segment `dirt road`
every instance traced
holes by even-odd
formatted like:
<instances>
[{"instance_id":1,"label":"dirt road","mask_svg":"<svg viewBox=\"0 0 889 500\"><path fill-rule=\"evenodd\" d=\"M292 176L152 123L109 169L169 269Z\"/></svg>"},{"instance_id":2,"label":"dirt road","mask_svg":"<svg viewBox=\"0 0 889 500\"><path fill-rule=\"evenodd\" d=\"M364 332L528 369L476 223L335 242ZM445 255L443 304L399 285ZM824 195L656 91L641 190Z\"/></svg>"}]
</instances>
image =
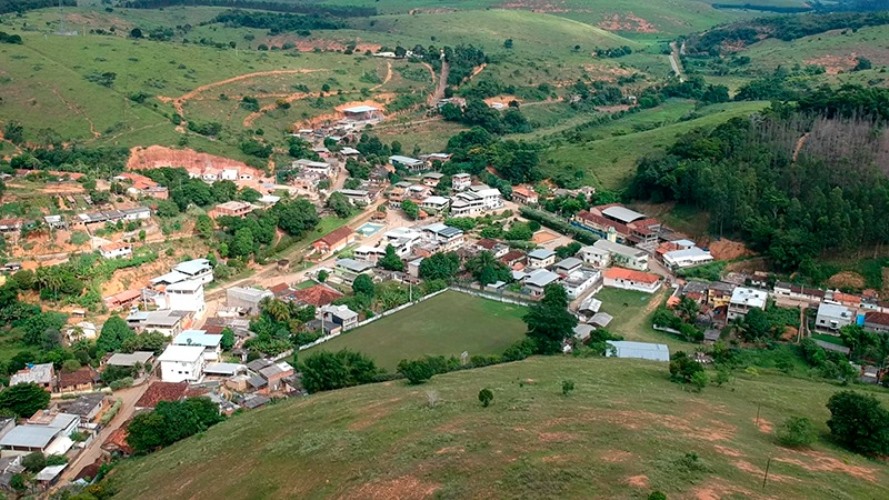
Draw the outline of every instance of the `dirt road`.
<instances>
[{"instance_id":1,"label":"dirt road","mask_svg":"<svg viewBox=\"0 0 889 500\"><path fill-rule=\"evenodd\" d=\"M681 66L680 53L680 49L675 41L670 43L671 52L669 56L671 66L673 71L675 75L679 78L680 82L684 82L685 80Z\"/></svg>"},{"instance_id":2,"label":"dirt road","mask_svg":"<svg viewBox=\"0 0 889 500\"><path fill-rule=\"evenodd\" d=\"M429 106L435 106L437 102L444 98L449 74L449 63L443 59L439 79L436 88L429 98L428 103Z\"/></svg>"}]
</instances>

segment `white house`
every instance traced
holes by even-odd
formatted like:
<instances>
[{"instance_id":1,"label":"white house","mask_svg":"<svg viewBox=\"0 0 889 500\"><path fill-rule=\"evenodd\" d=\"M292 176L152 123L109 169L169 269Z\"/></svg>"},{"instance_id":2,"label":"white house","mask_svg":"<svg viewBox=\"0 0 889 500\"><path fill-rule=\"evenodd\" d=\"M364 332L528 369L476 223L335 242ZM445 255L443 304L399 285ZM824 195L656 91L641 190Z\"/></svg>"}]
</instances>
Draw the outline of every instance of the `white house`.
<instances>
[{"instance_id":1,"label":"white house","mask_svg":"<svg viewBox=\"0 0 889 500\"><path fill-rule=\"evenodd\" d=\"M649 268L649 254L642 250L617 243L604 239L595 242L593 248L603 251L607 251L609 255L606 266L614 265L639 271L647 271ZM590 253L591 257L595 254Z\"/></svg>"},{"instance_id":2,"label":"white house","mask_svg":"<svg viewBox=\"0 0 889 500\"><path fill-rule=\"evenodd\" d=\"M503 206L503 199L499 190L490 187L484 184L472 186L469 189L482 198L485 210L494 210Z\"/></svg>"},{"instance_id":3,"label":"white house","mask_svg":"<svg viewBox=\"0 0 889 500\"><path fill-rule=\"evenodd\" d=\"M464 242L464 234L462 230L447 225L442 223L433 223L422 228L424 235L431 240L436 242L441 245L442 251L451 251L460 248Z\"/></svg>"},{"instance_id":4,"label":"white house","mask_svg":"<svg viewBox=\"0 0 889 500\"><path fill-rule=\"evenodd\" d=\"M188 311L198 313L202 313L206 307L204 295L203 282L196 280L188 280L168 285L164 294L166 298L166 305L168 309L179 311Z\"/></svg>"},{"instance_id":5,"label":"white house","mask_svg":"<svg viewBox=\"0 0 889 500\"><path fill-rule=\"evenodd\" d=\"M158 311L135 311L128 315L126 319L129 326L133 328L138 332L147 331L157 331L168 337L172 337L182 331L183 314L188 314L182 311L162 310Z\"/></svg>"},{"instance_id":6,"label":"white house","mask_svg":"<svg viewBox=\"0 0 889 500\"><path fill-rule=\"evenodd\" d=\"M471 178L470 174L466 173L457 173L452 176L452 189L455 191L463 191L467 189L471 186Z\"/></svg>"},{"instance_id":7,"label":"white house","mask_svg":"<svg viewBox=\"0 0 889 500\"><path fill-rule=\"evenodd\" d=\"M158 359L161 369L161 377L164 382L195 382L200 381L203 369L206 362L204 358L205 347L198 345L170 345L164 351Z\"/></svg>"},{"instance_id":8,"label":"white house","mask_svg":"<svg viewBox=\"0 0 889 500\"><path fill-rule=\"evenodd\" d=\"M714 260L711 253L696 246L689 248L671 251L663 254L663 262L672 270L695 266L710 262Z\"/></svg>"},{"instance_id":9,"label":"white house","mask_svg":"<svg viewBox=\"0 0 889 500\"><path fill-rule=\"evenodd\" d=\"M580 249L579 254L581 259L586 263L591 265L596 268L601 269L609 267L611 260L611 255L609 251L592 246L585 246Z\"/></svg>"},{"instance_id":10,"label":"white house","mask_svg":"<svg viewBox=\"0 0 889 500\"><path fill-rule=\"evenodd\" d=\"M852 324L856 321L856 316L855 311L847 307L837 303L827 302L821 302L818 308L815 325L817 329L831 332L835 332L845 326Z\"/></svg>"},{"instance_id":11,"label":"white house","mask_svg":"<svg viewBox=\"0 0 889 500\"><path fill-rule=\"evenodd\" d=\"M616 267L612 267L605 270L603 274L604 278L604 286L623 289L640 291L646 293L654 293L660 287L661 281L661 277L657 275L650 273Z\"/></svg>"},{"instance_id":12,"label":"white house","mask_svg":"<svg viewBox=\"0 0 889 500\"><path fill-rule=\"evenodd\" d=\"M417 172L424 170L428 168L428 163L422 160L400 155L393 155L389 157L390 164L397 167L401 167L407 170Z\"/></svg>"},{"instance_id":13,"label":"white house","mask_svg":"<svg viewBox=\"0 0 889 500\"><path fill-rule=\"evenodd\" d=\"M214 334L209 334L204 330L185 330L172 340L172 345L183 346L200 346L204 348L204 359L208 361L216 361L220 359L222 352L221 343L222 339L222 335Z\"/></svg>"},{"instance_id":14,"label":"white house","mask_svg":"<svg viewBox=\"0 0 889 500\"><path fill-rule=\"evenodd\" d=\"M601 280L602 276L600 272L596 270L582 269L578 269L567 275L562 281L562 285L565 289L569 298L574 299L578 298L588 291L597 287L601 288Z\"/></svg>"},{"instance_id":15,"label":"white house","mask_svg":"<svg viewBox=\"0 0 889 500\"><path fill-rule=\"evenodd\" d=\"M203 285L211 282L214 280L212 266L209 260L201 258L199 258L177 264L173 269L173 271L186 275L187 279L200 281Z\"/></svg>"},{"instance_id":16,"label":"white house","mask_svg":"<svg viewBox=\"0 0 889 500\"><path fill-rule=\"evenodd\" d=\"M429 196L421 201L419 205L422 209L428 212L441 212L447 209L451 201L447 198L439 196Z\"/></svg>"},{"instance_id":17,"label":"white house","mask_svg":"<svg viewBox=\"0 0 889 500\"><path fill-rule=\"evenodd\" d=\"M537 269L526 275L524 282L524 286L527 292L533 297L542 297L545 293L546 286L554 283L558 283L561 278L558 274L544 269Z\"/></svg>"},{"instance_id":18,"label":"white house","mask_svg":"<svg viewBox=\"0 0 889 500\"><path fill-rule=\"evenodd\" d=\"M759 290L743 287L738 287L733 290L731 298L729 303L727 317L729 321L746 315L748 311L754 308L763 310L766 308L767 296L767 292Z\"/></svg>"},{"instance_id":19,"label":"white house","mask_svg":"<svg viewBox=\"0 0 889 500\"><path fill-rule=\"evenodd\" d=\"M292 163L293 167L297 167L306 171L316 172L325 176L330 176L331 164L324 162L314 161L306 159L300 159Z\"/></svg>"},{"instance_id":20,"label":"white house","mask_svg":"<svg viewBox=\"0 0 889 500\"><path fill-rule=\"evenodd\" d=\"M536 269L546 268L555 264L556 254L554 251L546 249L537 249L528 253L529 268Z\"/></svg>"},{"instance_id":21,"label":"white house","mask_svg":"<svg viewBox=\"0 0 889 500\"><path fill-rule=\"evenodd\" d=\"M475 215L485 211L486 207L484 198L480 195L471 191L460 192L451 199L450 208L450 214L454 217L465 217Z\"/></svg>"},{"instance_id":22,"label":"white house","mask_svg":"<svg viewBox=\"0 0 889 500\"><path fill-rule=\"evenodd\" d=\"M606 351L606 356L627 359L639 359L666 362L670 362L670 355L668 345L662 344L627 341L610 341L606 341L609 347Z\"/></svg>"},{"instance_id":23,"label":"white house","mask_svg":"<svg viewBox=\"0 0 889 500\"><path fill-rule=\"evenodd\" d=\"M127 258L132 256L132 244L125 242L113 242L108 244L103 245L99 248L101 256L105 259Z\"/></svg>"}]
</instances>

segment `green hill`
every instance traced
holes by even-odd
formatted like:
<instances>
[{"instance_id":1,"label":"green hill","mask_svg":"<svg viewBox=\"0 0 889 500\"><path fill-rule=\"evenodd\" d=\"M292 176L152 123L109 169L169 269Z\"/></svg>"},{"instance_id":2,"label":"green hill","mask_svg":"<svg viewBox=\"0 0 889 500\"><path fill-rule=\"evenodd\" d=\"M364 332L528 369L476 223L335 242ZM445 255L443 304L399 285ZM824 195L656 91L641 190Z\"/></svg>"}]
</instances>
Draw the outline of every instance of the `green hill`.
<instances>
[{"instance_id":1,"label":"green hill","mask_svg":"<svg viewBox=\"0 0 889 500\"><path fill-rule=\"evenodd\" d=\"M306 397L236 416L206 432L149 457L127 460L109 478L121 498L418 498L521 497L644 498L655 488L674 498L761 497L778 498L886 498L889 493L889 466L835 448L826 438L827 398L840 388L833 385L771 374L741 374L727 385L694 393L668 381L666 364L612 359L534 358L527 361L440 376L418 388L396 381ZM811 450L795 451L776 446L774 431L784 418L796 414L814 420L823 439ZM480 388L489 387L495 396L491 407L483 409L476 398ZM561 394L561 380L574 380L577 389L567 397ZM763 488L763 471L771 457L769 480ZM874 392L886 403L889 394Z\"/></svg>"}]
</instances>

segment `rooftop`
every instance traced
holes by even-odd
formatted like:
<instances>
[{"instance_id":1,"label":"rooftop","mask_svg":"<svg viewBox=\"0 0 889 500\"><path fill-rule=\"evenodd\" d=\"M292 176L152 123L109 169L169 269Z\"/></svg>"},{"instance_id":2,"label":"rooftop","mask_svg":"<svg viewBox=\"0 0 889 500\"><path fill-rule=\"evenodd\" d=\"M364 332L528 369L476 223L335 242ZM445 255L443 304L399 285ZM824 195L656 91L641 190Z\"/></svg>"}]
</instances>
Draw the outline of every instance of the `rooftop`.
<instances>
[{"instance_id":1,"label":"rooftop","mask_svg":"<svg viewBox=\"0 0 889 500\"><path fill-rule=\"evenodd\" d=\"M14 427L0 438L0 447L15 447L46 448L59 432L59 429L40 425L32 425L26 424Z\"/></svg>"},{"instance_id":2,"label":"rooftop","mask_svg":"<svg viewBox=\"0 0 889 500\"><path fill-rule=\"evenodd\" d=\"M345 240L355 232L347 226L344 226L337 229L318 239L317 242L325 242L328 246L332 246Z\"/></svg>"},{"instance_id":3,"label":"rooftop","mask_svg":"<svg viewBox=\"0 0 889 500\"><path fill-rule=\"evenodd\" d=\"M27 383L34 382L40 384L52 383L53 374L53 363L45 363L43 364L30 365L24 369L17 372L11 376L9 384L10 386L22 383Z\"/></svg>"},{"instance_id":4,"label":"rooftop","mask_svg":"<svg viewBox=\"0 0 889 500\"><path fill-rule=\"evenodd\" d=\"M663 344L627 341L609 341L605 342L616 349L615 355L619 358L631 358L651 360L669 362L669 358L670 354L667 346ZM607 355L611 356L611 352L607 352Z\"/></svg>"},{"instance_id":5,"label":"rooftop","mask_svg":"<svg viewBox=\"0 0 889 500\"><path fill-rule=\"evenodd\" d=\"M184 396L189 385L185 382L173 383L156 381L151 384L139 400L134 405L139 408L154 408L158 402L165 401L178 401Z\"/></svg>"},{"instance_id":6,"label":"rooftop","mask_svg":"<svg viewBox=\"0 0 889 500\"><path fill-rule=\"evenodd\" d=\"M661 277L657 275L650 273L616 267L612 267L604 270L604 275L605 279L634 281L635 282L652 284L660 281Z\"/></svg>"},{"instance_id":7,"label":"rooftop","mask_svg":"<svg viewBox=\"0 0 889 500\"><path fill-rule=\"evenodd\" d=\"M418 165L424 163L422 160L400 155L393 155L389 157L390 163L394 162L410 166L413 165Z\"/></svg>"},{"instance_id":8,"label":"rooftop","mask_svg":"<svg viewBox=\"0 0 889 500\"><path fill-rule=\"evenodd\" d=\"M555 255L554 251L547 249L537 249L528 253L528 257L532 259L543 260L547 259Z\"/></svg>"},{"instance_id":9,"label":"rooftop","mask_svg":"<svg viewBox=\"0 0 889 500\"><path fill-rule=\"evenodd\" d=\"M539 269L530 273L526 279L525 283L533 286L544 287L560 279L560 275L544 269Z\"/></svg>"},{"instance_id":10,"label":"rooftop","mask_svg":"<svg viewBox=\"0 0 889 500\"><path fill-rule=\"evenodd\" d=\"M622 206L611 206L600 211L607 217L617 220L626 224L640 219L644 219L645 215Z\"/></svg>"},{"instance_id":11,"label":"rooftop","mask_svg":"<svg viewBox=\"0 0 889 500\"><path fill-rule=\"evenodd\" d=\"M212 269L212 267L209 260L201 258L199 258L177 264L172 270L189 275L194 275Z\"/></svg>"},{"instance_id":12,"label":"rooftop","mask_svg":"<svg viewBox=\"0 0 889 500\"><path fill-rule=\"evenodd\" d=\"M108 359L107 364L114 366L124 366L129 367L133 366L137 363L144 364L154 357L154 353L146 351L138 351L130 354L124 353L115 353Z\"/></svg>"},{"instance_id":13,"label":"rooftop","mask_svg":"<svg viewBox=\"0 0 889 500\"><path fill-rule=\"evenodd\" d=\"M229 376L233 376L242 371L246 371L246 365L235 363L211 363L204 367L203 372L207 374Z\"/></svg>"},{"instance_id":14,"label":"rooftop","mask_svg":"<svg viewBox=\"0 0 889 500\"><path fill-rule=\"evenodd\" d=\"M563 269L572 269L578 267L582 265L582 260L572 257L568 257L555 264L556 268Z\"/></svg>"},{"instance_id":15,"label":"rooftop","mask_svg":"<svg viewBox=\"0 0 889 500\"><path fill-rule=\"evenodd\" d=\"M646 252L642 250L620 244L604 239L600 239L595 242L593 246L594 248L629 257L638 258L646 257Z\"/></svg>"},{"instance_id":16,"label":"rooftop","mask_svg":"<svg viewBox=\"0 0 889 500\"><path fill-rule=\"evenodd\" d=\"M94 383L98 381L99 376L95 369L88 366L85 366L73 372L66 372L63 370L59 375L59 386L63 388Z\"/></svg>"},{"instance_id":17,"label":"rooftop","mask_svg":"<svg viewBox=\"0 0 889 500\"><path fill-rule=\"evenodd\" d=\"M166 291L196 292L203 287L203 283L198 279L190 279L171 284L166 287Z\"/></svg>"},{"instance_id":18,"label":"rooftop","mask_svg":"<svg viewBox=\"0 0 889 500\"><path fill-rule=\"evenodd\" d=\"M854 318L854 312L850 309L842 305L828 302L820 302L817 313L818 316L826 316L836 318L850 319Z\"/></svg>"},{"instance_id":19,"label":"rooftop","mask_svg":"<svg viewBox=\"0 0 889 500\"><path fill-rule=\"evenodd\" d=\"M340 267L352 272L359 273L369 270L374 268L374 264L370 262L347 258L339 259L336 262L337 267Z\"/></svg>"},{"instance_id":20,"label":"rooftop","mask_svg":"<svg viewBox=\"0 0 889 500\"><path fill-rule=\"evenodd\" d=\"M322 309L322 313L330 314L341 319L346 320L356 318L358 317L358 313L351 310L348 306L344 305L328 305Z\"/></svg>"},{"instance_id":21,"label":"rooftop","mask_svg":"<svg viewBox=\"0 0 889 500\"><path fill-rule=\"evenodd\" d=\"M342 111L346 113L364 113L376 111L379 111L379 108L373 106L365 105L358 105L360 106L355 106L343 109Z\"/></svg>"},{"instance_id":22,"label":"rooftop","mask_svg":"<svg viewBox=\"0 0 889 500\"><path fill-rule=\"evenodd\" d=\"M161 362L180 362L191 363L198 362L203 355L204 347L199 345L169 345L157 359Z\"/></svg>"},{"instance_id":23,"label":"rooftop","mask_svg":"<svg viewBox=\"0 0 889 500\"><path fill-rule=\"evenodd\" d=\"M216 347L220 345L222 339L222 335L209 334L204 330L184 330L174 338L172 344L182 346L189 346ZM163 361L163 354L161 358Z\"/></svg>"},{"instance_id":24,"label":"rooftop","mask_svg":"<svg viewBox=\"0 0 889 500\"><path fill-rule=\"evenodd\" d=\"M741 304L762 309L766 306L767 292L744 287L736 287L732 293L730 304Z\"/></svg>"},{"instance_id":25,"label":"rooftop","mask_svg":"<svg viewBox=\"0 0 889 500\"><path fill-rule=\"evenodd\" d=\"M318 307L329 304L343 296L343 294L323 284L319 284L305 289L295 291L293 295L300 302Z\"/></svg>"}]
</instances>

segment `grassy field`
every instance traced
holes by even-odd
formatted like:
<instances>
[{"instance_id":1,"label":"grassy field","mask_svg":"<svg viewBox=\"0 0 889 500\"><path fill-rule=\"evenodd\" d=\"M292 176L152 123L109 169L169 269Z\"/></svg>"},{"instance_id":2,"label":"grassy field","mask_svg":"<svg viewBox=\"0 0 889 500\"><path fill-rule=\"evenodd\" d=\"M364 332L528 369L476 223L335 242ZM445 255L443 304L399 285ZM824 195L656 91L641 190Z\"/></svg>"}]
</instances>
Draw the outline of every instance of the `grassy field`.
<instances>
[{"instance_id":1,"label":"grassy field","mask_svg":"<svg viewBox=\"0 0 889 500\"><path fill-rule=\"evenodd\" d=\"M669 121L660 115L665 114L676 119L686 113L683 106L671 104L669 111L659 108L644 111L586 131L591 140L581 143L558 143L542 154L544 172L554 173L561 169L572 168L584 172L584 182L611 189L624 187L634 173L637 161L644 156L657 152L672 144L677 136L699 127L713 127L734 117L746 116L768 106L766 102L738 102L709 106L696 111L699 117L683 121ZM647 120L652 124L659 122L663 126L633 133L633 125Z\"/></svg>"},{"instance_id":2,"label":"grassy field","mask_svg":"<svg viewBox=\"0 0 889 500\"><path fill-rule=\"evenodd\" d=\"M417 358L427 355L459 356L465 351L472 355L500 354L513 343L524 338L526 328L521 318L527 310L523 307L478 298L457 292L450 291L353 331L300 354L304 356L318 350L336 351L345 348L365 353L376 361L379 366L393 372L399 360Z\"/></svg>"},{"instance_id":3,"label":"grassy field","mask_svg":"<svg viewBox=\"0 0 889 500\"><path fill-rule=\"evenodd\" d=\"M205 432L151 456L123 461L112 474L111 481L120 498L396 498L646 498L652 490L661 490L670 498L885 498L889 493L889 466L838 449L826 440L827 399L840 388L830 384L783 376L765 369L755 376L739 371L728 385L694 393L668 381L667 364L630 360L557 358L543 358L438 376L422 386L408 386L399 381L354 388L290 401L237 416ZM794 451L776 445L774 430L788 416L806 416L813 420L822 439L812 450ZM483 409L476 396L484 386L494 391L493 404ZM577 387L568 397L561 394L561 380L572 379ZM889 405L889 393L871 388L884 403ZM763 488L763 472L770 458L769 480ZM438 399L434 407L428 405L429 392ZM685 454L696 454L699 460L690 462ZM170 476L188 472L175 482Z\"/></svg>"},{"instance_id":4,"label":"grassy field","mask_svg":"<svg viewBox=\"0 0 889 500\"><path fill-rule=\"evenodd\" d=\"M655 294L648 294L641 292L611 288L604 288L594 296L602 302L601 311L611 314L614 318L606 329L613 333L620 334L626 340L667 344L672 351L679 350L693 351L698 346L680 339L674 335L654 330L651 326L651 317L658 305L664 302L670 291L661 291Z\"/></svg>"}]
</instances>

